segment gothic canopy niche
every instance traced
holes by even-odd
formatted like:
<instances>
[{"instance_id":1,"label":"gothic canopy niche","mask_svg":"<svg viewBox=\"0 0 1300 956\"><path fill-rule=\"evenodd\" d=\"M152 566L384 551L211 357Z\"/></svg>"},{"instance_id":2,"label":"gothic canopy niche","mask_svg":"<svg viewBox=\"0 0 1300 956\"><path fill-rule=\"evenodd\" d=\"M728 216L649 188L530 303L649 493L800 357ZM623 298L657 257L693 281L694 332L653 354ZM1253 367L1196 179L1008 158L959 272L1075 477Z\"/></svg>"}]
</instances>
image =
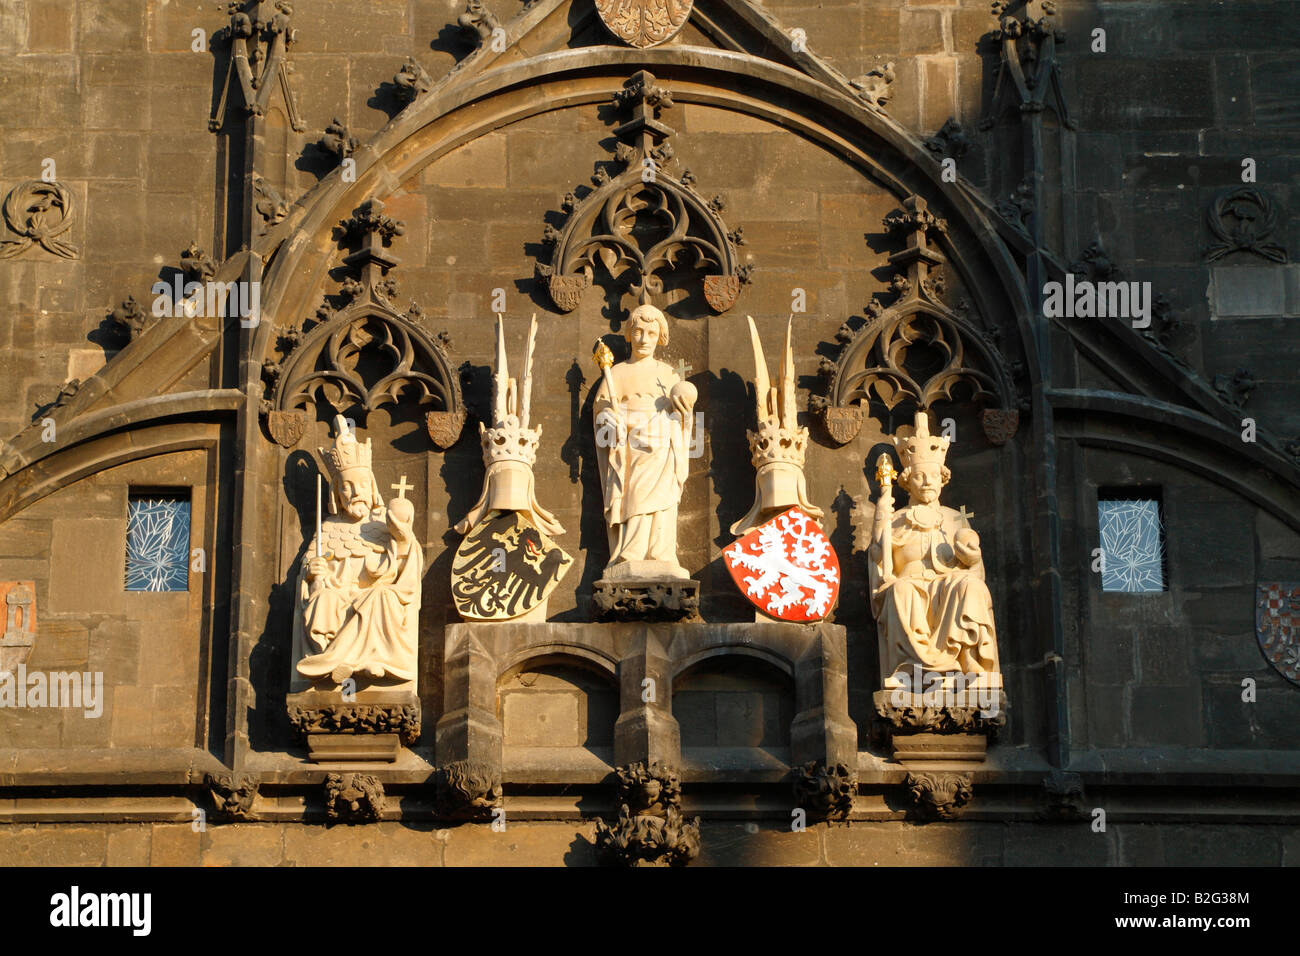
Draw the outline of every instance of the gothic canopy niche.
<instances>
[{"instance_id":1,"label":"gothic canopy niche","mask_svg":"<svg viewBox=\"0 0 1300 956\"><path fill-rule=\"evenodd\" d=\"M307 410L319 400L331 406L335 415L356 411L361 422L375 408L400 402L404 393L421 405L433 405L426 413L426 427L435 446L449 448L459 437L466 415L458 377L450 362L445 333L432 338L420 325L424 312L413 302L405 315L396 312L397 285L387 273L400 262L384 248L405 229L404 224L383 213L383 202L369 199L335 231L341 242L359 241L359 248L343 259L353 275L342 281L336 298L344 303L338 311L325 304L317 311L315 324L280 330L278 349L284 358L264 362L263 373L272 395L262 403L269 434L281 447L293 447L301 438L308 422Z\"/></svg>"},{"instance_id":2,"label":"gothic canopy niche","mask_svg":"<svg viewBox=\"0 0 1300 956\"><path fill-rule=\"evenodd\" d=\"M614 98L615 106L632 117L614 130L620 140L614 157L625 169L612 179L603 166L594 177L597 189L580 197L571 191L562 202L568 216L561 230L547 224L542 240L552 248L549 263L536 266L557 309L566 313L576 309L585 290L593 285L598 260L613 281L628 273L629 291L645 302L664 291L662 274L685 266L703 275L704 299L715 313L725 312L734 304L742 285L748 283L753 266L739 264L737 247L744 242L741 229L729 231L719 215L725 204L720 195L706 201L694 188L694 178L688 169L675 179L664 170L674 161L674 151L667 139L675 132L657 117L673 105L670 91L656 85L655 76L640 70Z\"/></svg>"},{"instance_id":3,"label":"gothic canopy niche","mask_svg":"<svg viewBox=\"0 0 1300 956\"><path fill-rule=\"evenodd\" d=\"M935 402L965 396L981 406L984 431L993 444L1002 445L1016 434L1020 410L1011 373L992 343L996 334L989 329L974 329L966 315L947 306L942 299L946 286L942 256L926 242L929 233L946 234L947 223L933 214L922 197L911 196L904 203L904 209L884 217L886 229L906 234L907 246L889 257L895 272L890 287L899 297L888 309L873 299L867 310L868 322L855 330L845 323L835 336L842 346L837 360L823 359L821 372L830 379L827 396L813 396L813 408L821 410L828 434L838 444L848 443L858 432L873 400L890 409L906 401L925 411Z\"/></svg>"}]
</instances>

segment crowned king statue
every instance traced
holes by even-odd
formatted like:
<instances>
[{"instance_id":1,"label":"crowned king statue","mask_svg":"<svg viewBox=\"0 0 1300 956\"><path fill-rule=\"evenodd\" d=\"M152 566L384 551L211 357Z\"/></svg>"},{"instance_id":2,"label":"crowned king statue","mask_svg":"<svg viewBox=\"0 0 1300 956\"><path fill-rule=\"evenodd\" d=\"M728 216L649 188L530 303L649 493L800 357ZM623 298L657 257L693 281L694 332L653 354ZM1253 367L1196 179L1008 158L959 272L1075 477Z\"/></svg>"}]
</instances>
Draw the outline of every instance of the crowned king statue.
<instances>
[{"instance_id":1,"label":"crowned king statue","mask_svg":"<svg viewBox=\"0 0 1300 956\"><path fill-rule=\"evenodd\" d=\"M371 682L383 680L387 686L399 687L416 679L423 551L413 533L413 506L403 491L385 507L371 467L371 442L359 443L343 415L335 417L336 435L332 449L319 449L330 473L330 513L309 546L298 582L298 600L294 638L298 674L314 682L337 685L355 674Z\"/></svg>"},{"instance_id":2,"label":"crowned king statue","mask_svg":"<svg viewBox=\"0 0 1300 956\"><path fill-rule=\"evenodd\" d=\"M986 584L979 537L963 512L939 504L940 491L952 475L944 463L951 439L930 434L927 411L917 411L913 435L892 438L904 470L897 476L911 503L895 513L891 504L894 473L888 454L879 456L877 476L882 488L873 519L869 557L872 610L878 626L882 675L886 690L912 686L931 675L980 674L975 683L1001 686L992 600Z\"/></svg>"}]
</instances>

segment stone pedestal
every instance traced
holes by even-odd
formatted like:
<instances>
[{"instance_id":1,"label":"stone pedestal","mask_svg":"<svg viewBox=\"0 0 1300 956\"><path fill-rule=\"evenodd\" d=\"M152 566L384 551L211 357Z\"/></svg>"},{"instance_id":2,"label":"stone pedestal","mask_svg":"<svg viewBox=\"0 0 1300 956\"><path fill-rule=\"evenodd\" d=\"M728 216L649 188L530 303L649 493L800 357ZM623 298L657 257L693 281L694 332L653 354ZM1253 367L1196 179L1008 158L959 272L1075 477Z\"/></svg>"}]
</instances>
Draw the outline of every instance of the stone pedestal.
<instances>
[{"instance_id":1,"label":"stone pedestal","mask_svg":"<svg viewBox=\"0 0 1300 956\"><path fill-rule=\"evenodd\" d=\"M954 703L945 699L945 692L941 689L931 694L916 694L893 690L879 690L872 696L876 712L886 726L894 758L902 762L947 761L968 761L981 762L985 759L988 742L1006 722L1007 699L1004 692L995 689L983 691L966 690L968 696L982 695L975 701Z\"/></svg>"},{"instance_id":2,"label":"stone pedestal","mask_svg":"<svg viewBox=\"0 0 1300 956\"><path fill-rule=\"evenodd\" d=\"M595 582L593 594L599 621L680 621L687 622L699 620L699 581L677 578L654 578L650 579L603 579Z\"/></svg>"},{"instance_id":3,"label":"stone pedestal","mask_svg":"<svg viewBox=\"0 0 1300 956\"><path fill-rule=\"evenodd\" d=\"M418 739L421 729L421 711L418 697L413 690L361 690L345 701L341 690L312 690L287 695L288 718L306 739L311 762L395 762L402 745L410 746Z\"/></svg>"}]
</instances>

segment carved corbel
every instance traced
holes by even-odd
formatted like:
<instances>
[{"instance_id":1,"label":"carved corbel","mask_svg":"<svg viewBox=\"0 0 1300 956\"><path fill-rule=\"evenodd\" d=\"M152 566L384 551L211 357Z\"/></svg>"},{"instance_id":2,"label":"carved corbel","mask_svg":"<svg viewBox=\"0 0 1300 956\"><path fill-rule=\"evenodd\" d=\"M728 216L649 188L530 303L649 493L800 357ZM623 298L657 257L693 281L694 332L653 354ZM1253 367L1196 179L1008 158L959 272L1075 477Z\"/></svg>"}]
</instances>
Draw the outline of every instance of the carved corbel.
<instances>
[{"instance_id":1,"label":"carved corbel","mask_svg":"<svg viewBox=\"0 0 1300 956\"><path fill-rule=\"evenodd\" d=\"M1042 814L1046 819L1061 821L1072 821L1086 818L1087 814L1084 802L1085 798L1084 788L1080 774L1064 772L1057 769L1043 779L1043 787L1045 798L1045 804Z\"/></svg>"},{"instance_id":2,"label":"carved corbel","mask_svg":"<svg viewBox=\"0 0 1300 956\"><path fill-rule=\"evenodd\" d=\"M208 789L213 803L215 812L219 819L236 820L253 820L252 807L257 795L260 783L255 775L228 773L205 774L204 784Z\"/></svg>"},{"instance_id":3,"label":"carved corbel","mask_svg":"<svg viewBox=\"0 0 1300 956\"><path fill-rule=\"evenodd\" d=\"M500 768L486 763L465 760L454 762L437 770L435 801L438 815L447 819L485 821L492 819L494 811L503 805L503 791Z\"/></svg>"},{"instance_id":4,"label":"carved corbel","mask_svg":"<svg viewBox=\"0 0 1300 956\"><path fill-rule=\"evenodd\" d=\"M433 80L426 70L412 57L408 56L407 61L393 78L393 82L397 90L397 95L404 105L408 105L431 88Z\"/></svg>"},{"instance_id":5,"label":"carved corbel","mask_svg":"<svg viewBox=\"0 0 1300 956\"><path fill-rule=\"evenodd\" d=\"M128 296L110 312L109 319L119 337L129 343L139 337L152 323L151 318L136 301L133 296Z\"/></svg>"},{"instance_id":6,"label":"carved corbel","mask_svg":"<svg viewBox=\"0 0 1300 956\"><path fill-rule=\"evenodd\" d=\"M806 763L795 770L793 782L794 797L797 806L803 808L813 819L844 820L851 812L858 785L857 771L840 762L829 767L821 760Z\"/></svg>"},{"instance_id":7,"label":"carved corbel","mask_svg":"<svg viewBox=\"0 0 1300 956\"><path fill-rule=\"evenodd\" d=\"M614 826L607 826L601 818L596 818L596 847L602 862L608 865L639 866L685 866L698 855L700 847L699 816L688 822L681 814L681 777L676 771L657 762L649 764L638 762L616 770L620 815Z\"/></svg>"},{"instance_id":8,"label":"carved corbel","mask_svg":"<svg viewBox=\"0 0 1300 956\"><path fill-rule=\"evenodd\" d=\"M473 35L478 45L481 45L489 39L495 30L499 28L499 22L493 13L479 0L468 0L466 10L458 18L457 22L462 30Z\"/></svg>"},{"instance_id":9,"label":"carved corbel","mask_svg":"<svg viewBox=\"0 0 1300 956\"><path fill-rule=\"evenodd\" d=\"M916 815L926 821L955 819L973 797L972 775L968 773L925 771L927 772L908 772L905 783Z\"/></svg>"},{"instance_id":10,"label":"carved corbel","mask_svg":"<svg viewBox=\"0 0 1300 956\"><path fill-rule=\"evenodd\" d=\"M951 116L936 134L924 141L924 147L938 158L947 158L960 159L968 152L972 144L962 125Z\"/></svg>"},{"instance_id":11,"label":"carved corbel","mask_svg":"<svg viewBox=\"0 0 1300 956\"><path fill-rule=\"evenodd\" d=\"M374 822L380 819L385 803L384 787L378 778L369 773L329 773L324 782L326 812L330 821L349 822Z\"/></svg>"},{"instance_id":12,"label":"carved corbel","mask_svg":"<svg viewBox=\"0 0 1300 956\"><path fill-rule=\"evenodd\" d=\"M193 241L180 255L180 268L187 282L207 282L216 276L219 267L218 263Z\"/></svg>"},{"instance_id":13,"label":"carved corbel","mask_svg":"<svg viewBox=\"0 0 1300 956\"><path fill-rule=\"evenodd\" d=\"M888 89L897 78L892 60L881 67L873 68L858 78L850 81L850 85L860 100L870 109L883 114L892 95Z\"/></svg>"},{"instance_id":14,"label":"carved corbel","mask_svg":"<svg viewBox=\"0 0 1300 956\"><path fill-rule=\"evenodd\" d=\"M350 157L360 145L360 140L351 134L348 127L335 117L327 127L320 141L322 148L336 156L341 160Z\"/></svg>"}]
</instances>

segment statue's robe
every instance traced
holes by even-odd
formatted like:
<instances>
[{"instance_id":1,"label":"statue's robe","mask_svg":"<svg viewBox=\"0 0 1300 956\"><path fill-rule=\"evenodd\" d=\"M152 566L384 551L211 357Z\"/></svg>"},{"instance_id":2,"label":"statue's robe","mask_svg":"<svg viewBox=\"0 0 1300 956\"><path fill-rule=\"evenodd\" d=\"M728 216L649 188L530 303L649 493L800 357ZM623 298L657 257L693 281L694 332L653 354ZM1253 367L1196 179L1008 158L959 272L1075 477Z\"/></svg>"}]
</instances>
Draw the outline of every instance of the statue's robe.
<instances>
[{"instance_id":1,"label":"statue's robe","mask_svg":"<svg viewBox=\"0 0 1300 956\"><path fill-rule=\"evenodd\" d=\"M957 510L936 504L929 506L910 506L895 513L890 527L894 581L883 585L883 555L878 543L872 546L870 560L872 607L877 623L883 678L904 674L911 680L917 667L923 672L997 673L998 655L991 595L985 582L982 559L967 567L956 556L953 543L958 532L971 526Z\"/></svg>"},{"instance_id":2,"label":"statue's robe","mask_svg":"<svg viewBox=\"0 0 1300 956\"><path fill-rule=\"evenodd\" d=\"M604 380L599 386L593 408L610 550L609 569L622 562L643 561L667 561L682 576L688 575L678 564L676 554L677 510L688 473L691 415L684 420L673 408L669 392L680 380L670 365L651 359L654 371L652 390L628 393L631 384L628 365L620 363L610 369L621 412L628 429L628 440L619 446L601 435L613 436L613 429L602 425L600 413L613 409Z\"/></svg>"},{"instance_id":3,"label":"statue's robe","mask_svg":"<svg viewBox=\"0 0 1300 956\"><path fill-rule=\"evenodd\" d=\"M298 583L300 613L295 616L295 645L317 652L298 661L297 672L310 679L324 678L341 666L368 677L415 681L418 657L418 614L423 568L422 549L412 536L406 545L399 545L386 526L384 508L372 510L370 521L354 522L338 515L323 522L322 549L328 563L328 572L315 582L306 581L306 563L317 553L315 536L309 544Z\"/></svg>"}]
</instances>

